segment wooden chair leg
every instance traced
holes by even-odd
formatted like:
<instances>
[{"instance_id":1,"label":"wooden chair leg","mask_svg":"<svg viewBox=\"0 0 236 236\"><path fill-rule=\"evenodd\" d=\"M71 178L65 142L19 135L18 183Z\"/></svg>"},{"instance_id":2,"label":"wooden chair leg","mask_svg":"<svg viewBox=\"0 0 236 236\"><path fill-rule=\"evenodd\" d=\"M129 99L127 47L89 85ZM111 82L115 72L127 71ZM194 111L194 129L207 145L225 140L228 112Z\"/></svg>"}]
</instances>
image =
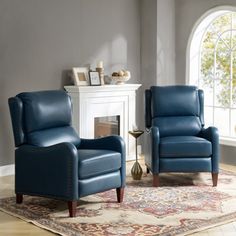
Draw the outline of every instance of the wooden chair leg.
<instances>
[{"instance_id":1,"label":"wooden chair leg","mask_svg":"<svg viewBox=\"0 0 236 236\"><path fill-rule=\"evenodd\" d=\"M122 203L123 202L124 192L124 188L116 188L117 198L118 203Z\"/></svg>"},{"instance_id":2,"label":"wooden chair leg","mask_svg":"<svg viewBox=\"0 0 236 236\"><path fill-rule=\"evenodd\" d=\"M149 167L146 167L146 171L148 175L150 172L151 171L147 168Z\"/></svg>"},{"instance_id":3,"label":"wooden chair leg","mask_svg":"<svg viewBox=\"0 0 236 236\"><path fill-rule=\"evenodd\" d=\"M21 204L23 201L23 195L21 194L16 194L16 202L17 204Z\"/></svg>"},{"instance_id":4,"label":"wooden chair leg","mask_svg":"<svg viewBox=\"0 0 236 236\"><path fill-rule=\"evenodd\" d=\"M77 201L68 201L69 216L72 217L76 217L76 211L77 205Z\"/></svg>"},{"instance_id":5,"label":"wooden chair leg","mask_svg":"<svg viewBox=\"0 0 236 236\"><path fill-rule=\"evenodd\" d=\"M153 187L159 187L160 183L159 179L159 175L157 174L153 174Z\"/></svg>"},{"instance_id":6,"label":"wooden chair leg","mask_svg":"<svg viewBox=\"0 0 236 236\"><path fill-rule=\"evenodd\" d=\"M218 173L212 173L212 177L213 187L217 186L218 178Z\"/></svg>"}]
</instances>

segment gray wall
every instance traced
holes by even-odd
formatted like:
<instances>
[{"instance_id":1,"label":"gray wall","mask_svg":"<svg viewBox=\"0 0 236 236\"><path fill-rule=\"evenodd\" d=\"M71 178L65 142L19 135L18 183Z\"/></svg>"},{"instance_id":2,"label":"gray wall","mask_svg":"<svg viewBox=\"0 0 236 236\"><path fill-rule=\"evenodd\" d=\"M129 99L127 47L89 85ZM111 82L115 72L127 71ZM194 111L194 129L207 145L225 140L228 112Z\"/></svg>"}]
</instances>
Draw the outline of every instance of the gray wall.
<instances>
[{"instance_id":1,"label":"gray wall","mask_svg":"<svg viewBox=\"0 0 236 236\"><path fill-rule=\"evenodd\" d=\"M156 62L157 64L157 5L157 0L142 0L141 3L141 78L142 86L139 95L137 99L139 106L137 106L139 113L139 120L138 127L143 130L145 126L144 125L144 93L145 89L156 83L157 71ZM138 142L144 143L144 138L142 135Z\"/></svg>"},{"instance_id":2,"label":"gray wall","mask_svg":"<svg viewBox=\"0 0 236 236\"><path fill-rule=\"evenodd\" d=\"M236 6L236 0L176 0L176 10L175 14L176 24L175 30L176 30L176 81L177 84L185 84L186 78L186 51L189 37L196 21L206 12L212 8L223 5L223 6L228 5L232 6ZM229 146L221 145L221 161L224 163L236 165L236 148Z\"/></svg>"},{"instance_id":3,"label":"gray wall","mask_svg":"<svg viewBox=\"0 0 236 236\"><path fill-rule=\"evenodd\" d=\"M175 84L175 0L142 0L141 3L141 68L142 88L144 89L148 88L152 85L160 85Z\"/></svg>"},{"instance_id":4,"label":"gray wall","mask_svg":"<svg viewBox=\"0 0 236 236\"><path fill-rule=\"evenodd\" d=\"M143 91L147 88L156 83L157 73L157 0L142 0L141 3L141 71L142 87Z\"/></svg>"},{"instance_id":5,"label":"gray wall","mask_svg":"<svg viewBox=\"0 0 236 236\"><path fill-rule=\"evenodd\" d=\"M153 85L166 85L175 84L175 0L142 0L141 3L141 71L142 87L140 91L142 92L141 96L138 98L142 106L140 106L140 113L139 121L141 122L139 126L144 130L144 95L145 89L149 88ZM139 140L143 146L144 153L147 153L150 147L144 134Z\"/></svg>"},{"instance_id":6,"label":"gray wall","mask_svg":"<svg viewBox=\"0 0 236 236\"><path fill-rule=\"evenodd\" d=\"M173 85L175 82L175 0L157 0L157 72L156 85Z\"/></svg>"},{"instance_id":7,"label":"gray wall","mask_svg":"<svg viewBox=\"0 0 236 236\"><path fill-rule=\"evenodd\" d=\"M128 82L133 83L140 82L140 0L41 0L0 0L0 76L1 88L0 99L0 166L14 163L14 146L7 101L9 97L23 91L27 91L53 89L60 89L66 84L70 83L67 74L72 67L91 64L93 69L98 61L103 60L105 65L105 72L108 74L115 70L122 68L128 68L132 74L132 79Z\"/></svg>"}]
</instances>

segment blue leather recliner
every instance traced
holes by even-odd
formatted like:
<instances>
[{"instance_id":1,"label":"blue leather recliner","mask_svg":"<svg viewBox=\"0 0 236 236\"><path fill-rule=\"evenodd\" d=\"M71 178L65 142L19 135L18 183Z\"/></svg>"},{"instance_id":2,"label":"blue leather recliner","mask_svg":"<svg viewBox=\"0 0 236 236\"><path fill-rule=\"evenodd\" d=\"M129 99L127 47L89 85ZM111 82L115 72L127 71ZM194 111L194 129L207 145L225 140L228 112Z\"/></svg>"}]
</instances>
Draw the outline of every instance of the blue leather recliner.
<instances>
[{"instance_id":1,"label":"blue leather recliner","mask_svg":"<svg viewBox=\"0 0 236 236\"><path fill-rule=\"evenodd\" d=\"M219 137L217 128L214 127L204 128L204 96L203 91L194 86L180 86L153 86L149 89L145 91L145 124L147 131L145 141L146 139L145 163L147 167L147 172L151 171L153 174L153 186L159 186L159 173L164 172L212 172L213 186L217 186L219 167Z\"/></svg>"},{"instance_id":2,"label":"blue leather recliner","mask_svg":"<svg viewBox=\"0 0 236 236\"><path fill-rule=\"evenodd\" d=\"M15 152L15 190L17 203L22 203L23 199L23 195L33 195L54 198L64 200L68 202L69 214L73 218L76 214L77 201L84 196L116 188L118 202L122 202L123 198L125 183L125 160L126 156L125 151L125 144L123 140L120 136L111 136L95 139L83 139L79 137L71 125L71 115L72 107L71 100L65 91L49 91L29 92L21 93L16 96L9 99L9 103L16 149Z\"/></svg>"}]
</instances>

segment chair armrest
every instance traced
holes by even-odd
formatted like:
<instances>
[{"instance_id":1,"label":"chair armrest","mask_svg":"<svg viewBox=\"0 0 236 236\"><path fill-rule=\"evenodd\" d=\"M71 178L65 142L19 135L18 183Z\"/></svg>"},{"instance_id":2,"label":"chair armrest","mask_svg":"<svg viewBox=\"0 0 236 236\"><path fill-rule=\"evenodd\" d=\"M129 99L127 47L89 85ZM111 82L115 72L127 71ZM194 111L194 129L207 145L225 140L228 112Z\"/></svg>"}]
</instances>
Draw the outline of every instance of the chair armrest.
<instances>
[{"instance_id":1,"label":"chair armrest","mask_svg":"<svg viewBox=\"0 0 236 236\"><path fill-rule=\"evenodd\" d=\"M219 136L218 129L215 127L211 126L205 129L206 128L203 128L201 129L200 134L199 136L206 139L211 142L218 142L219 144Z\"/></svg>"},{"instance_id":2,"label":"chair armrest","mask_svg":"<svg viewBox=\"0 0 236 236\"><path fill-rule=\"evenodd\" d=\"M151 171L155 174L159 173L159 149L160 139L159 128L157 127L151 127L147 133L146 131L146 137L145 139L147 143L145 145L145 150L146 148L145 155L145 162L150 169L151 167Z\"/></svg>"},{"instance_id":3,"label":"chair armrest","mask_svg":"<svg viewBox=\"0 0 236 236\"><path fill-rule=\"evenodd\" d=\"M29 145L21 145L15 152L15 189L16 193L46 196L66 200L74 200L78 199L78 156L76 147L70 143L62 143L46 147L41 147Z\"/></svg>"},{"instance_id":4,"label":"chair armrest","mask_svg":"<svg viewBox=\"0 0 236 236\"><path fill-rule=\"evenodd\" d=\"M81 142L78 148L79 149L99 149L115 151L121 153L122 167L121 168L121 177L122 187L125 186L126 166L126 152L125 143L122 137L113 135L111 136L110 136L94 139L81 139Z\"/></svg>"},{"instance_id":5,"label":"chair armrest","mask_svg":"<svg viewBox=\"0 0 236 236\"><path fill-rule=\"evenodd\" d=\"M208 127L207 129L203 128L202 129L199 136L206 139L212 143L212 172L214 173L218 173L219 171L219 162L220 158L219 141L219 136L218 129L215 127Z\"/></svg>"},{"instance_id":6,"label":"chair armrest","mask_svg":"<svg viewBox=\"0 0 236 236\"><path fill-rule=\"evenodd\" d=\"M156 144L157 142L159 145L160 141L160 137L159 128L157 127L152 127L151 130L152 137Z\"/></svg>"}]
</instances>

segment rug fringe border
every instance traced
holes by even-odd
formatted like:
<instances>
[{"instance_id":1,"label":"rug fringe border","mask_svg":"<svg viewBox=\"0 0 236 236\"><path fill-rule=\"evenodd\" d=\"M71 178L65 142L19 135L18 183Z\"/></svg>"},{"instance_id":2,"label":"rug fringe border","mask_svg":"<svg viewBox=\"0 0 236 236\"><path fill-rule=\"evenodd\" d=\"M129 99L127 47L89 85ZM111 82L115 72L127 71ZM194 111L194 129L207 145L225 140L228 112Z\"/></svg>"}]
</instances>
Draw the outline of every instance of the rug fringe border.
<instances>
[{"instance_id":1,"label":"rug fringe border","mask_svg":"<svg viewBox=\"0 0 236 236\"><path fill-rule=\"evenodd\" d=\"M0 206L0 210L5 213L18 218L28 223L30 223L36 226L46 230L50 232L58 234L62 236L69 236L66 234L62 233L58 231L48 227L41 224L36 221L28 219L26 217L18 215L18 214L11 212L1 207ZM225 220L221 222L216 223L212 225L207 226L203 226L199 228L191 230L187 232L184 232L176 235L180 236L186 236L195 233L201 232L205 230L206 230L222 225L230 223L236 221L236 218L232 218L232 219ZM156 234L159 235L165 235L165 233L160 233L162 234ZM81 234L77 236L82 236Z\"/></svg>"},{"instance_id":2,"label":"rug fringe border","mask_svg":"<svg viewBox=\"0 0 236 236\"><path fill-rule=\"evenodd\" d=\"M229 219L221 222L216 223L212 225L207 226L203 226L197 229L194 229L190 231L176 235L179 236L185 236L190 235L194 233L203 232L201 231L212 229L210 228L218 227L218 226L230 223L236 221L236 218L231 218L233 219Z\"/></svg>"},{"instance_id":3,"label":"rug fringe border","mask_svg":"<svg viewBox=\"0 0 236 236\"><path fill-rule=\"evenodd\" d=\"M1 207L0 206L0 210L5 213L20 219L28 223L30 223L36 226L46 230L50 232L55 233L62 236L69 236L66 234L62 233L58 231L43 225L33 220L27 219L26 217L18 215L18 214L11 212ZM82 236L81 234L77 236Z\"/></svg>"}]
</instances>

